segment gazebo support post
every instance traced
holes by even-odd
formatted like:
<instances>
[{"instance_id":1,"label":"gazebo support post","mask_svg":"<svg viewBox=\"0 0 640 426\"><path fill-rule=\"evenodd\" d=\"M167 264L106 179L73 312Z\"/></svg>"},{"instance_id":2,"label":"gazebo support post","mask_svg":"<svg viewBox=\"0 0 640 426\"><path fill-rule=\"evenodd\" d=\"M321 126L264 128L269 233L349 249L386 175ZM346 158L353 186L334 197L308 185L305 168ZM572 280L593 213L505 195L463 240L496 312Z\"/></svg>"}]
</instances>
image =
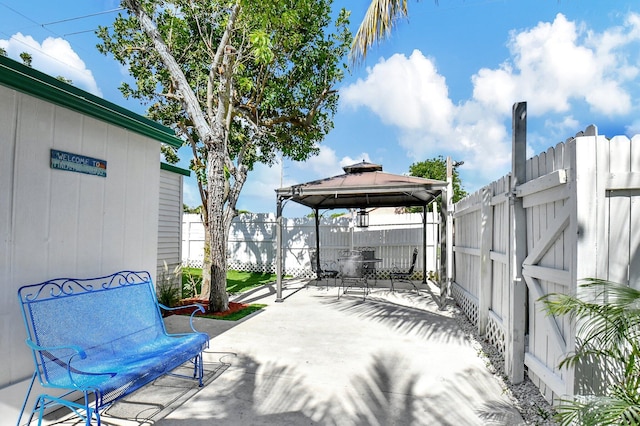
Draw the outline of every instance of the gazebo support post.
<instances>
[{"instance_id":1,"label":"gazebo support post","mask_svg":"<svg viewBox=\"0 0 640 426\"><path fill-rule=\"evenodd\" d=\"M453 169L451 157L447 157L447 176L446 178L447 186L444 194L446 199L442 201L447 205L446 218L446 286L445 295L448 297L451 293L451 288L454 277L453 264L454 266L453 251L453 189Z\"/></svg>"},{"instance_id":2,"label":"gazebo support post","mask_svg":"<svg viewBox=\"0 0 640 426\"><path fill-rule=\"evenodd\" d=\"M316 266L316 278L319 283L321 277L320 260L320 245L319 236L320 238L319 229L319 225L320 221L319 214L319 208L314 208L315 225L316 245L316 260L315 258Z\"/></svg>"},{"instance_id":3,"label":"gazebo support post","mask_svg":"<svg viewBox=\"0 0 640 426\"><path fill-rule=\"evenodd\" d=\"M427 256L426 252L427 244L427 205L423 205L422 207L423 241L423 248L422 252L423 266L423 278L422 283L425 284L427 283Z\"/></svg>"},{"instance_id":4,"label":"gazebo support post","mask_svg":"<svg viewBox=\"0 0 640 426\"><path fill-rule=\"evenodd\" d=\"M283 302L282 293L282 284L283 264L282 241L282 198L278 196L277 201L276 226L276 272L277 276L276 295L276 302Z\"/></svg>"}]
</instances>

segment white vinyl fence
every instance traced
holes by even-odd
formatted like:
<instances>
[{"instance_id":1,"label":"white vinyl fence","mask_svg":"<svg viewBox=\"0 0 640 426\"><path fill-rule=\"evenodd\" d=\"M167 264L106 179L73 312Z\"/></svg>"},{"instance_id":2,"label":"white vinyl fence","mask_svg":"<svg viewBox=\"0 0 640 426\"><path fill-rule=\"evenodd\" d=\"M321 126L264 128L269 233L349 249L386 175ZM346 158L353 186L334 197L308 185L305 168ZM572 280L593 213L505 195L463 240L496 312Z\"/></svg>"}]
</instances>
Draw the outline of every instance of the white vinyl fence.
<instances>
[{"instance_id":1,"label":"white vinyl fence","mask_svg":"<svg viewBox=\"0 0 640 426\"><path fill-rule=\"evenodd\" d=\"M516 371L521 366L549 401L575 394L583 394L598 390L602 384L596 365L583 365L578 368L558 369L558 363L575 348L576 331L573 323L566 317L558 318L549 316L543 311L539 298L550 293L574 293L580 280L588 278L601 278L640 287L640 135L631 140L621 135L610 140L598 134L594 125L585 131L526 161L526 179L515 186L510 173L456 204L454 216L455 242L454 248L455 268L452 290L455 299L483 335L504 354L507 368ZM522 204L524 227L516 225L518 203ZM517 246L523 246L522 262L518 262ZM521 299L517 296L523 280L526 286Z\"/></svg>"},{"instance_id":2,"label":"white vinyl fence","mask_svg":"<svg viewBox=\"0 0 640 426\"><path fill-rule=\"evenodd\" d=\"M370 214L370 227L361 229L353 226L349 217L329 218L321 218L320 227L320 259L322 263L336 262L340 251L353 248L371 248L382 262L376 266L378 278L385 278L394 265L398 267L408 267L413 249L417 247L420 252L416 266L415 279L422 279L422 264L423 228L421 214ZM247 271L276 273L276 216L271 214L243 214L234 219L230 232L227 253L229 269ZM316 248L315 223L314 218L290 218L283 221L284 273L299 277L312 277L311 262L311 254ZM199 215L186 213L183 217L183 265L202 267L204 240L204 229ZM438 240L439 230L439 214L432 212L427 212L427 271L437 271Z\"/></svg>"}]
</instances>

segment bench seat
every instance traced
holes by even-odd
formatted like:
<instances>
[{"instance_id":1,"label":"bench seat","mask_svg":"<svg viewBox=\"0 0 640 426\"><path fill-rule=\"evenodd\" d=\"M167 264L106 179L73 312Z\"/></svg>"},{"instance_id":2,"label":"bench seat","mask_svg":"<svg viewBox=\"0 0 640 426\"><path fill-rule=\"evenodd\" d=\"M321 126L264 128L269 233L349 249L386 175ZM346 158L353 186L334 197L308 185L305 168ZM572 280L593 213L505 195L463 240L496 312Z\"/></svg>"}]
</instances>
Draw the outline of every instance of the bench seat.
<instances>
[{"instance_id":1,"label":"bench seat","mask_svg":"<svg viewBox=\"0 0 640 426\"><path fill-rule=\"evenodd\" d=\"M190 322L193 333L167 334L161 312L162 305L158 303L154 287L149 274L144 271L122 271L105 277L82 279L61 278L21 287L18 292L27 331L27 344L31 349L35 366L35 371L18 420L19 426L34 380L38 378L43 387L66 390L64 396L40 395L31 413L30 422L36 412L41 419L45 408L55 405L65 405L83 417L88 426L94 418L100 426L100 412L113 402L188 362L193 363L193 377L202 386L203 373L202 353L208 346L209 338L206 333L197 332L193 326L193 313ZM63 397L75 392L84 394L84 402L79 404Z\"/></svg>"}]
</instances>

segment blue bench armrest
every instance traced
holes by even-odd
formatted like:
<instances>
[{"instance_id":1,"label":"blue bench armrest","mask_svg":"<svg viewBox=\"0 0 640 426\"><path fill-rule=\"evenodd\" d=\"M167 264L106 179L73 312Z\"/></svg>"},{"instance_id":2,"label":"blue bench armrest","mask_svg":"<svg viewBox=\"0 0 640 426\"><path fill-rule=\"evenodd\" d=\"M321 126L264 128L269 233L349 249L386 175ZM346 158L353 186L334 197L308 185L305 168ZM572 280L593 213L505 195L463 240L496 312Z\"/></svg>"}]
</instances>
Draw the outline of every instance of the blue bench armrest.
<instances>
[{"instance_id":1,"label":"blue bench armrest","mask_svg":"<svg viewBox=\"0 0 640 426\"><path fill-rule=\"evenodd\" d=\"M105 372L97 373L84 371L76 369L72 365L74 358L87 359L87 354L79 345L70 345L52 346L46 347L38 345L30 339L26 339L26 344L33 350L40 353L45 358L46 358L60 366L66 368L69 380L72 385L79 389L83 388L74 379L73 374L88 376L104 376L113 377L118 373L112 372ZM73 351L66 361L58 357L53 354L54 351L59 351L62 350L68 350ZM48 386L63 388L67 388L67 386L60 386L52 382L48 382Z\"/></svg>"},{"instance_id":2,"label":"blue bench armrest","mask_svg":"<svg viewBox=\"0 0 640 426\"><path fill-rule=\"evenodd\" d=\"M68 345L56 346L44 347L38 345L30 339L26 339L26 343L31 349L42 352L48 352L52 351L66 349L70 349L76 353L71 357L78 355L81 359L85 359L87 355L85 351L81 347L77 345Z\"/></svg>"},{"instance_id":3,"label":"blue bench armrest","mask_svg":"<svg viewBox=\"0 0 640 426\"><path fill-rule=\"evenodd\" d=\"M168 311L172 311L180 309L191 308L195 308L191 314L189 323L191 328L194 332L199 332L195 328L193 323L193 319L198 311L205 314L205 310L203 306L199 304L195 304L187 305L176 307L169 307L158 302L159 307L164 310ZM181 335L179 334L172 334L175 335Z\"/></svg>"}]
</instances>

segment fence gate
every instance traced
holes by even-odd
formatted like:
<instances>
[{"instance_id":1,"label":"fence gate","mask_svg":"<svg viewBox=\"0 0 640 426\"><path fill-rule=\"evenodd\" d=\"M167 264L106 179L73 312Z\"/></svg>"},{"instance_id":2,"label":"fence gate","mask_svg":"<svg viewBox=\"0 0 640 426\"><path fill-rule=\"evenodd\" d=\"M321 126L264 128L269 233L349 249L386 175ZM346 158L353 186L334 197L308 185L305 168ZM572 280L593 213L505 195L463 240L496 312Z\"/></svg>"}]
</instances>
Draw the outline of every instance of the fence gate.
<instances>
[{"instance_id":1,"label":"fence gate","mask_svg":"<svg viewBox=\"0 0 640 426\"><path fill-rule=\"evenodd\" d=\"M517 195L522 198L526 213L527 253L522 263L522 274L528 289L528 347L525 353L525 364L528 368L529 376L548 400L568 393L567 384L572 382L572 372L568 370L559 370L557 366L568 350L567 341L572 335L569 318L557 318L546 314L538 300L543 296L550 293L567 293L572 290L571 259L573 241L570 231L570 223L575 223L574 206L571 195L571 188L567 176L572 173L569 150L575 147L575 140L568 145L562 143L529 160L526 169L526 182L517 188Z\"/></svg>"}]
</instances>

